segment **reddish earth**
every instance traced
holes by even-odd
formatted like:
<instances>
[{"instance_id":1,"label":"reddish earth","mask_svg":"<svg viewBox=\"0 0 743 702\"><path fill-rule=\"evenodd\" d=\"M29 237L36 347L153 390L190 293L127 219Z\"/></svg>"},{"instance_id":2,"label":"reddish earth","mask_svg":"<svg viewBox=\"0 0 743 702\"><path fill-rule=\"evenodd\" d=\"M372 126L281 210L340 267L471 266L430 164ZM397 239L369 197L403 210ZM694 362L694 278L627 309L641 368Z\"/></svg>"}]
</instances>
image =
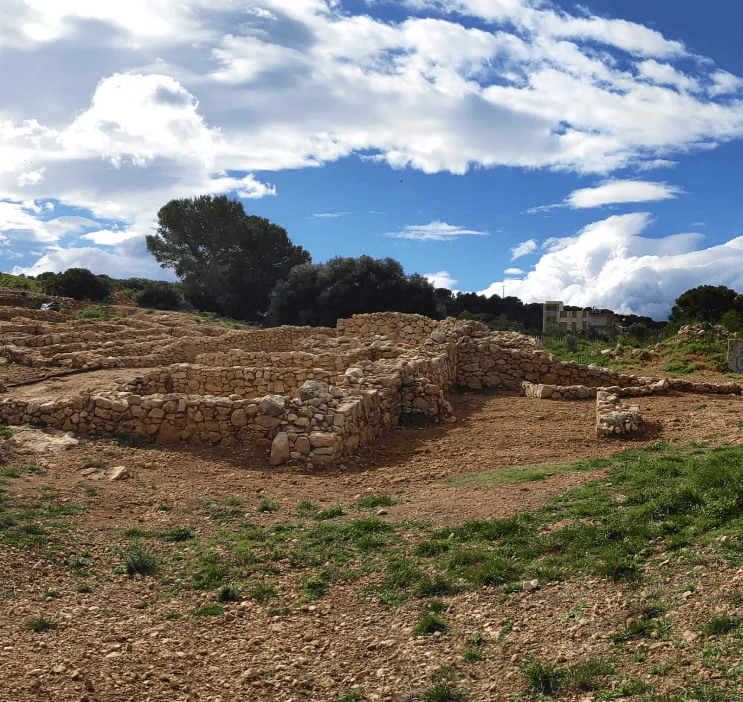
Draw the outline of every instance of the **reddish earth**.
<instances>
[{"instance_id":1,"label":"reddish earth","mask_svg":"<svg viewBox=\"0 0 743 702\"><path fill-rule=\"evenodd\" d=\"M339 505L355 517L353 505L364 495L392 495L394 504L377 512L414 542L438 527L474 519L503 517L537 507L571 487L596 478L601 472L567 472L560 467L571 461L609 455L650 442L740 444L742 397L689 395L638 399L649 430L641 440L596 439L594 401L566 403L528 399L512 393L465 393L452 397L457 423L399 428L342 465L314 470L298 467L269 468L263 452L185 447L126 446L109 439L84 439L70 449L25 454L23 432L3 443L6 468L37 463L41 470L4 478L6 514L45 503L86 506L81 514L61 517L69 526L44 526L48 537L37 545L0 545L1 597L0 636L0 702L59 701L92 702L199 700L207 701L420 700L447 674L467 700L504 700L525 691L520 666L532 655L550 655L559 663L611 652L608 636L642 595L624 585L597 579L544 584L539 591L504 596L501 588L470 589L447 597L450 635L415 638L409 634L425 605L413 597L393 608L366 594L382 575L353 561L357 579L333 584L327 596L302 605L300 578L284 565L266 575L247 570L236 576L241 592L266 576L276 584L280 599L261 603L247 597L225 605L225 616L196 618L193 609L215 600L215 593L183 586L176 574L196 563L198 548L158 542L151 534L177 527L191 527L200 545L220 553L222 524L213 507L231 508L244 525L312 527L312 517L298 517L299 502L308 501L323 508ZM73 394L83 388L108 386L124 370L62 376L13 389L13 393L35 398ZM121 575L122 553L133 540L126 530L135 527L171 564L152 577ZM713 567L677 574L685 582L698 582L696 592L715 597L742 576L716 563ZM544 480L499 485L491 473L522 466L543 466ZM477 633L487 642L483 659L469 664L463 658L467 640ZM37 634L27 625L42 615L56 627ZM125 465L130 478L110 483L106 470ZM689 598L687 621L698 617L702 599ZM598 698L591 690L560 697L590 702ZM261 512L259 506L266 498L276 502L279 511ZM696 661L677 658L678 676ZM659 575L658 589L677 587ZM665 660L662 646L646 655Z\"/></svg>"}]
</instances>

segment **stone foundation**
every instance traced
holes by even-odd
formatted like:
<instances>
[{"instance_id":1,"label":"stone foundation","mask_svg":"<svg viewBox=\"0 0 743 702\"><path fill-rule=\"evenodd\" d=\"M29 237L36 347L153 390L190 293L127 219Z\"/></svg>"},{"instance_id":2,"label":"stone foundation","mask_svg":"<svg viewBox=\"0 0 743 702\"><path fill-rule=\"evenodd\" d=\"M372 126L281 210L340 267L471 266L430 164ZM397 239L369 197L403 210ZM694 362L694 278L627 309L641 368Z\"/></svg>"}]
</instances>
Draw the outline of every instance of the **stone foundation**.
<instances>
[{"instance_id":1,"label":"stone foundation","mask_svg":"<svg viewBox=\"0 0 743 702\"><path fill-rule=\"evenodd\" d=\"M529 397L558 400L597 399L597 432L602 436L639 432L643 422L638 408L622 405L618 398L673 392L740 393L742 387L734 383L716 385L625 374L594 366L560 361L546 351L539 340L512 332L494 332L478 322L449 319L439 322L417 315L381 313L339 320L336 328L282 327L267 329L237 329L188 321L186 316L167 313L135 315L99 323L56 316L54 323L40 321L27 310L14 310L12 321L0 324L0 360L35 368L72 369L122 368L121 376L108 392L85 392L76 397L31 402L13 396L12 388L0 403L0 421L8 424L37 423L82 434L116 434L145 442L252 443L266 449L274 466L287 461L318 463L336 461L371 442L395 426L420 418L436 421L455 421L446 393L454 387L521 390Z\"/></svg>"}]
</instances>

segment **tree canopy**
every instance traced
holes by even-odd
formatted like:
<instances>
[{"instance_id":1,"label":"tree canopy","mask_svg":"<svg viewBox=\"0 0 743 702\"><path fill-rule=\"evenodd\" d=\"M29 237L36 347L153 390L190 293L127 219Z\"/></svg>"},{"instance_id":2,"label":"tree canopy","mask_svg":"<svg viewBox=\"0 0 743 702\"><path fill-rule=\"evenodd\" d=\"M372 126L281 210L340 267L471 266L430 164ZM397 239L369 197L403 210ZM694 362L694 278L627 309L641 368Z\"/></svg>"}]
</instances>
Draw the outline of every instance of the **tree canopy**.
<instances>
[{"instance_id":1,"label":"tree canopy","mask_svg":"<svg viewBox=\"0 0 743 702\"><path fill-rule=\"evenodd\" d=\"M111 279L107 276L96 275L84 268L70 268L63 273L53 274L55 273L44 274L43 289L47 294L59 295L80 300L102 301L111 293L113 286Z\"/></svg>"},{"instance_id":2,"label":"tree canopy","mask_svg":"<svg viewBox=\"0 0 743 702\"><path fill-rule=\"evenodd\" d=\"M334 258L323 264L303 264L292 269L286 280L277 284L271 296L271 302L267 316L268 323L275 325L284 324L322 326L335 326L337 319L350 317L354 314L384 311L417 313L436 318L443 316L434 288L428 280L419 274L405 275L401 265L391 258L373 259L369 255L356 258Z\"/></svg>"},{"instance_id":3,"label":"tree canopy","mask_svg":"<svg viewBox=\"0 0 743 702\"><path fill-rule=\"evenodd\" d=\"M695 321L706 322L713 324L718 323L725 313L734 309L740 311L743 307L743 298L733 290L725 286L702 285L687 291L677 298L669 316L669 322L677 324L691 323Z\"/></svg>"},{"instance_id":4,"label":"tree canopy","mask_svg":"<svg viewBox=\"0 0 743 702\"><path fill-rule=\"evenodd\" d=\"M203 195L192 198L173 200L158 211L158 234L147 236L147 247L163 268L172 268L182 281L185 298L196 308L250 321L260 320L268 307L270 294L276 283L284 279L295 265L310 263L310 254L300 246L294 246L283 228L257 216L247 215L240 201L222 196Z\"/></svg>"}]
</instances>

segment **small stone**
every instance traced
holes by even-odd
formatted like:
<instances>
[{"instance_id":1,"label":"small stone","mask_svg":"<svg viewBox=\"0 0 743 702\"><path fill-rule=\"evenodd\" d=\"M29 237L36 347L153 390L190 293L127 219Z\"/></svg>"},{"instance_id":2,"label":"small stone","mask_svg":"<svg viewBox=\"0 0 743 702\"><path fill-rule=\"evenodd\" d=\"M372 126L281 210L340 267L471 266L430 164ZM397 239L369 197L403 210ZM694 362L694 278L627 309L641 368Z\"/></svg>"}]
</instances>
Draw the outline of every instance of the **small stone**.
<instances>
[{"instance_id":1,"label":"small stone","mask_svg":"<svg viewBox=\"0 0 743 702\"><path fill-rule=\"evenodd\" d=\"M528 592L535 591L540 589L540 582L536 579L531 580L522 581L521 585L522 591Z\"/></svg>"},{"instance_id":2,"label":"small stone","mask_svg":"<svg viewBox=\"0 0 743 702\"><path fill-rule=\"evenodd\" d=\"M117 466L110 469L107 475L109 481L117 481L129 479L131 476L127 467L123 466Z\"/></svg>"}]
</instances>

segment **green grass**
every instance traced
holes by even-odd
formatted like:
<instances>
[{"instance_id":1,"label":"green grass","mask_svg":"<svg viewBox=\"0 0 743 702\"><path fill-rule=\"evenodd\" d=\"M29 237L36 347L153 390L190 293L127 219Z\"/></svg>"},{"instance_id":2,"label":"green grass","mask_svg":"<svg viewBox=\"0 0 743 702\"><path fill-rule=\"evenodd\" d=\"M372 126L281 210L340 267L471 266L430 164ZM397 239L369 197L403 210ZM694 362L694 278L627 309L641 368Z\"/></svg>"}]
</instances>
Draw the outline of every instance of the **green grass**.
<instances>
[{"instance_id":1,"label":"green grass","mask_svg":"<svg viewBox=\"0 0 743 702\"><path fill-rule=\"evenodd\" d=\"M139 574L144 576L156 573L158 563L156 555L146 544L139 540L135 540L128 548L123 557L126 573L130 575Z\"/></svg>"},{"instance_id":2,"label":"green grass","mask_svg":"<svg viewBox=\"0 0 743 702\"><path fill-rule=\"evenodd\" d=\"M394 504L392 497L388 495L378 495L376 496L367 496L361 499L357 503L358 508L367 508L386 507Z\"/></svg>"},{"instance_id":3,"label":"green grass","mask_svg":"<svg viewBox=\"0 0 743 702\"><path fill-rule=\"evenodd\" d=\"M445 621L435 613L427 612L421 616L412 630L412 635L417 637L430 635L439 632L443 634L448 632L449 628Z\"/></svg>"},{"instance_id":4,"label":"green grass","mask_svg":"<svg viewBox=\"0 0 743 702\"><path fill-rule=\"evenodd\" d=\"M215 604L206 604L199 608L197 608L193 611L193 615L198 618L218 616L222 616L224 613L224 609L221 605Z\"/></svg>"},{"instance_id":5,"label":"green grass","mask_svg":"<svg viewBox=\"0 0 743 702\"><path fill-rule=\"evenodd\" d=\"M27 628L36 633L40 633L46 631L54 629L58 626L56 623L42 615L40 615L29 620L26 624Z\"/></svg>"}]
</instances>

